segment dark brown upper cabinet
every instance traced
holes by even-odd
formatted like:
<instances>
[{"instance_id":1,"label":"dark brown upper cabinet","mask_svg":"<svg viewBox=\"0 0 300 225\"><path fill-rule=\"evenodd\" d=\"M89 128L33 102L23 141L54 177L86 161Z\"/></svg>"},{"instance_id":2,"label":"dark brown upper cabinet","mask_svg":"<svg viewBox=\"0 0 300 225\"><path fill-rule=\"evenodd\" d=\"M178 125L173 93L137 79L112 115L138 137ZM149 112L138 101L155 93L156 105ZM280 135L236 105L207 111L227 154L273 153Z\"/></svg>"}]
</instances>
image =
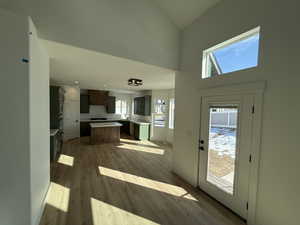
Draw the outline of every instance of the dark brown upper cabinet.
<instances>
[{"instance_id":1,"label":"dark brown upper cabinet","mask_svg":"<svg viewBox=\"0 0 300 225\"><path fill-rule=\"evenodd\" d=\"M114 96L108 96L106 108L107 113L113 114L114 112L115 114L116 108L116 97Z\"/></svg>"},{"instance_id":2,"label":"dark brown upper cabinet","mask_svg":"<svg viewBox=\"0 0 300 225\"><path fill-rule=\"evenodd\" d=\"M92 105L107 105L108 97L108 91L92 90L88 90L89 100L89 104Z\"/></svg>"}]
</instances>

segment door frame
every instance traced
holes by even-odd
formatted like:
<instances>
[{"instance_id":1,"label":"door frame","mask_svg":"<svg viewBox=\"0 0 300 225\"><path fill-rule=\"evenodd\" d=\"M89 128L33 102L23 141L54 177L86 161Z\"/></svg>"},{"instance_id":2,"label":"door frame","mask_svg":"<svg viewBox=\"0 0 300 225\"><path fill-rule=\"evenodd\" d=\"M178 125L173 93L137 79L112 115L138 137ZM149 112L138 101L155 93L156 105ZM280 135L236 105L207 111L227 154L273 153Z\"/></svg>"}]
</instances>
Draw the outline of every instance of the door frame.
<instances>
[{"instance_id":1,"label":"door frame","mask_svg":"<svg viewBox=\"0 0 300 225\"><path fill-rule=\"evenodd\" d=\"M205 147L206 151L199 151L199 180L198 182L201 189L205 191L219 201L226 205L242 217L247 218L248 214L247 205L248 199L249 175L250 165L248 161L251 150L253 116L251 110L254 100L254 95L223 95L225 96L203 97L202 100L202 117L200 122L202 125L202 129L200 129L200 138L206 142L198 145ZM210 108L212 107L235 107L237 110L237 124L235 152L236 156L234 162L235 163L234 172L233 193L229 193L211 181L208 180L208 174L209 134ZM242 146L244 150L240 151ZM251 139L247 139L248 135ZM242 168L244 170L238 170Z\"/></svg>"},{"instance_id":2,"label":"door frame","mask_svg":"<svg viewBox=\"0 0 300 225\"><path fill-rule=\"evenodd\" d=\"M261 82L256 82L241 84L222 86L216 88L200 89L200 116L202 119L202 101L203 97L212 97L228 95L233 95L250 94L254 96L254 113L253 117L252 138L250 151L251 155L251 162L249 176L248 206L248 211L247 224L252 225L256 225L256 216L257 196L259 177L259 169L261 146L262 123L263 101L264 93L266 85L266 81L259 81ZM200 157L200 153L198 149L198 168L197 185L200 189L199 183ZM200 123L199 132L201 137L201 125ZM201 124L201 118L200 121Z\"/></svg>"}]
</instances>

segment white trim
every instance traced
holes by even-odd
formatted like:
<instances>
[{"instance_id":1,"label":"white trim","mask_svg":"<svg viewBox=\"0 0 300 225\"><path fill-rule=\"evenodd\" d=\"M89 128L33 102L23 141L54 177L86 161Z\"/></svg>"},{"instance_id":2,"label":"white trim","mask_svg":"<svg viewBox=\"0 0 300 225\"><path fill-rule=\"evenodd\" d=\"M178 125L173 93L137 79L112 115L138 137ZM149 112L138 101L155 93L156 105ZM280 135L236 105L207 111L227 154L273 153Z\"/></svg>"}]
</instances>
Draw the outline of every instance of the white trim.
<instances>
[{"instance_id":1,"label":"white trim","mask_svg":"<svg viewBox=\"0 0 300 225\"><path fill-rule=\"evenodd\" d=\"M234 37L221 43L214 46L204 51L205 52L210 52L216 50L220 48L222 48L227 45L229 45L235 42L241 41L250 37L254 35L259 33L260 31L260 26L251 30Z\"/></svg>"},{"instance_id":2,"label":"white trim","mask_svg":"<svg viewBox=\"0 0 300 225\"><path fill-rule=\"evenodd\" d=\"M203 51L202 66L202 73L201 78L203 79L208 78L210 77L208 73L208 60L210 53L218 49L222 48L231 44L237 42L244 40L250 37L260 33L260 26L257 27L251 30L241 34L237 36L223 42Z\"/></svg>"},{"instance_id":3,"label":"white trim","mask_svg":"<svg viewBox=\"0 0 300 225\"><path fill-rule=\"evenodd\" d=\"M248 218L247 223L250 225L255 225L256 223L256 215L257 201L257 197L259 177L259 167L261 151L261 145L262 123L263 101L263 96L264 96L263 92L256 94L254 104L255 110L253 122L253 126L252 131L253 132L252 141L251 151L252 159L250 170L249 181L249 199Z\"/></svg>"},{"instance_id":4,"label":"white trim","mask_svg":"<svg viewBox=\"0 0 300 225\"><path fill-rule=\"evenodd\" d=\"M256 82L252 82L248 83L238 84L229 85L221 86L214 88L199 89L200 95L204 97L214 96L221 95L221 96L225 94L227 95L242 94L256 94L263 93L266 87L266 81L260 81Z\"/></svg>"},{"instance_id":5,"label":"white trim","mask_svg":"<svg viewBox=\"0 0 300 225\"><path fill-rule=\"evenodd\" d=\"M36 221L36 225L40 224L44 211L46 207L47 201L48 192L50 191L51 182L49 179L49 181L46 193L45 194L43 199L41 208L38 216L37 217ZM49 165L50 167L50 164Z\"/></svg>"},{"instance_id":6,"label":"white trim","mask_svg":"<svg viewBox=\"0 0 300 225\"><path fill-rule=\"evenodd\" d=\"M222 73L221 69L217 61L216 60L215 56L211 53L213 52L209 52L207 55L208 58L210 58L214 65L217 71L218 75L221 75Z\"/></svg>"},{"instance_id":7,"label":"white trim","mask_svg":"<svg viewBox=\"0 0 300 225\"><path fill-rule=\"evenodd\" d=\"M240 177L240 172L235 170L234 177L233 194L228 193L224 190L221 189L212 183L208 181L207 176L208 151L202 152L198 153L206 156L202 160L202 164L199 160L199 170L201 170L199 174L200 176L203 175L201 180L199 176L199 188L208 193L211 191L211 195L216 199L221 202L225 205L233 210L236 209L236 213L243 217L243 218L247 218L246 201L248 201L248 195L243 194L244 201L237 201L237 197L242 193L239 193L239 186L237 186L238 177ZM243 114L244 107L242 107L243 96L239 95L229 95L225 94L220 96L218 95L216 96L202 97L203 107L209 107L201 109L202 113L204 109L207 113L210 106L221 107L231 105L237 106ZM240 129L241 119L238 112L237 124L238 128L237 129L236 137L237 137L236 150L235 169L239 163L240 159L240 137ZM201 118L200 126L202 126L202 122L205 122L204 126L207 127L209 124L209 115L205 115L208 117L204 120ZM200 133L200 137L203 141L205 131L201 129ZM250 154L250 147L247 152ZM205 146L208 147L208 144ZM200 158L201 161L201 155Z\"/></svg>"},{"instance_id":8,"label":"white trim","mask_svg":"<svg viewBox=\"0 0 300 225\"><path fill-rule=\"evenodd\" d=\"M235 125L225 125L213 124L215 125L211 125L211 127L220 128L230 128L234 129L238 127Z\"/></svg>"},{"instance_id":9,"label":"white trim","mask_svg":"<svg viewBox=\"0 0 300 225\"><path fill-rule=\"evenodd\" d=\"M255 99L254 100L255 113L253 115L254 117L253 122L252 135L251 152L252 160L250 168L249 181L248 207L248 213L247 224L252 225L256 225L256 216L257 196L259 180L259 168L261 149L262 120L263 105L263 101L264 91L266 87L266 82L264 81L250 83L234 85L218 87L218 88L203 89L200 91L201 99L201 109L202 107L202 97L215 96L219 96L237 94L253 94ZM198 156L198 171L197 184L199 188L199 170L200 166L199 155ZM203 116L200 114L201 118ZM200 129L201 131L201 124Z\"/></svg>"},{"instance_id":10,"label":"white trim","mask_svg":"<svg viewBox=\"0 0 300 225\"><path fill-rule=\"evenodd\" d=\"M172 130L174 130L174 125L175 119L174 121L175 107L175 98L173 97L171 98L169 98L169 116L168 120L169 118L168 128Z\"/></svg>"}]
</instances>

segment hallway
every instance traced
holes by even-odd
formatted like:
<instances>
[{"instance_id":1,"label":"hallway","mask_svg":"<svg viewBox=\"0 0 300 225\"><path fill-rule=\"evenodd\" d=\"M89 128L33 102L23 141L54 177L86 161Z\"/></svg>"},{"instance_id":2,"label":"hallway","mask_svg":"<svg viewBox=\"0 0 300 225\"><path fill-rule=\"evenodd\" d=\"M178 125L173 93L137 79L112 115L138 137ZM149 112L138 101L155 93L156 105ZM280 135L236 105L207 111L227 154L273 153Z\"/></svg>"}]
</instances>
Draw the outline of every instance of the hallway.
<instances>
[{"instance_id":1,"label":"hallway","mask_svg":"<svg viewBox=\"0 0 300 225\"><path fill-rule=\"evenodd\" d=\"M73 140L64 145L63 151L59 159L51 168L51 186L46 201L46 207L40 225L115 225L170 224L222 225L244 225L245 223L226 209L200 191L189 185L171 172L172 149L168 146L146 141L137 141L125 138L118 144L89 145L89 139L83 138L79 140Z\"/></svg>"}]
</instances>

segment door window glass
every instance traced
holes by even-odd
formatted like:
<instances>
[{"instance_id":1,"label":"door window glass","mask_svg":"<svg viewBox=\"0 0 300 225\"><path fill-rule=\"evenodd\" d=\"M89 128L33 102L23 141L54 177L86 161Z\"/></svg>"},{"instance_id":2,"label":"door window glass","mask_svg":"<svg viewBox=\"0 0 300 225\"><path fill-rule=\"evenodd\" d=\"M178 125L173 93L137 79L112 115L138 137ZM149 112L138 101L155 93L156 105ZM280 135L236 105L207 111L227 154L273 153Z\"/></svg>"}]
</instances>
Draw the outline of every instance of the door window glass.
<instances>
[{"instance_id":1,"label":"door window glass","mask_svg":"<svg viewBox=\"0 0 300 225\"><path fill-rule=\"evenodd\" d=\"M230 194L233 194L234 190L235 165L237 150L238 107L233 106L231 107L210 107L209 134L208 154L207 175L207 181L218 187L220 189Z\"/></svg>"}]
</instances>

